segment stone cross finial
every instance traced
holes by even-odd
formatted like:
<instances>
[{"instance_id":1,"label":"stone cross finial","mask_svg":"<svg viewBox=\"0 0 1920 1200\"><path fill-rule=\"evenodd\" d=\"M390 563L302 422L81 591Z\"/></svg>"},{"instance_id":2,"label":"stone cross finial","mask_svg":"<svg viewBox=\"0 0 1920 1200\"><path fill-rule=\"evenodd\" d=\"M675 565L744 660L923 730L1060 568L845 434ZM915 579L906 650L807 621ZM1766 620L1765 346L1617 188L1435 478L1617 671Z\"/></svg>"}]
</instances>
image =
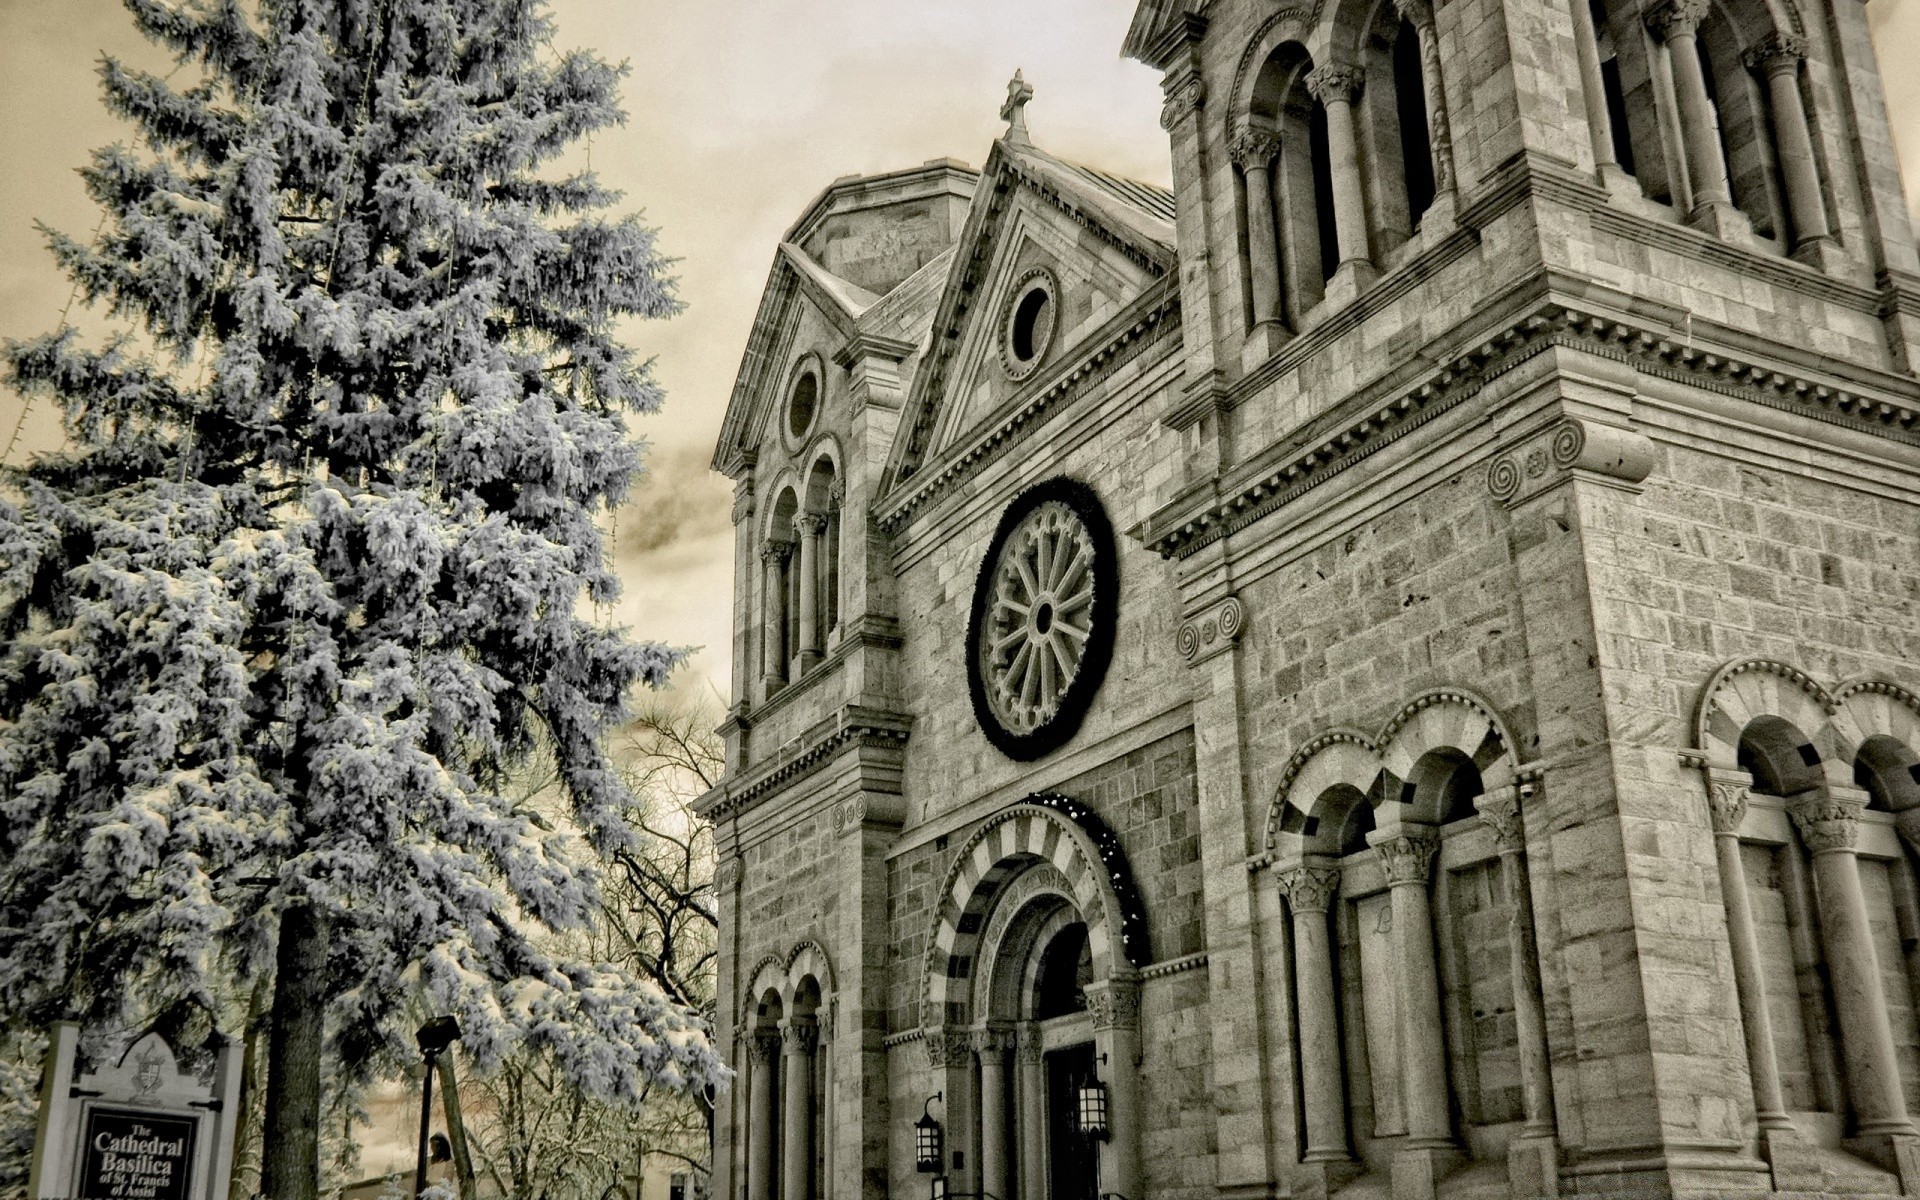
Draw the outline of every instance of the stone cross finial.
<instances>
[{"instance_id":1,"label":"stone cross finial","mask_svg":"<svg viewBox=\"0 0 1920 1200\"><path fill-rule=\"evenodd\" d=\"M1017 69L1008 85L1007 97L1000 110L1001 119L1007 121L1009 126L1003 140L1015 144L1029 144L1029 139L1023 108L1034 97L1034 89L1025 81L1021 70Z\"/></svg>"}]
</instances>

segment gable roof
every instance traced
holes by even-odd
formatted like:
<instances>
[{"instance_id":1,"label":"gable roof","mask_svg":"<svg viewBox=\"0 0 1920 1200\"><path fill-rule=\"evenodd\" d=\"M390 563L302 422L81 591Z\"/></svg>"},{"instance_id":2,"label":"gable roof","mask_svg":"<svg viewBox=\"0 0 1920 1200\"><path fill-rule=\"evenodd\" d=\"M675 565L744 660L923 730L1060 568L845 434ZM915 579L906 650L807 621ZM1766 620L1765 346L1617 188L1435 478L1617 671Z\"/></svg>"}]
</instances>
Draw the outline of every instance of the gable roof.
<instances>
[{"instance_id":1,"label":"gable roof","mask_svg":"<svg viewBox=\"0 0 1920 1200\"><path fill-rule=\"evenodd\" d=\"M1024 187L1076 221L1157 278L1174 270L1177 259L1172 191L1063 160L1016 138L997 140L981 176L931 328L931 342L924 362L916 373L880 492L882 496L915 471L926 454L944 395L947 371L958 349L970 308L983 293L982 282L994 259L994 249L1011 210L1009 201L1017 188Z\"/></svg>"},{"instance_id":2,"label":"gable roof","mask_svg":"<svg viewBox=\"0 0 1920 1200\"><path fill-rule=\"evenodd\" d=\"M1163 70L1172 64L1175 49L1193 32L1195 22L1204 29L1207 11L1211 6L1211 0L1140 0L1122 46L1122 56Z\"/></svg>"},{"instance_id":3,"label":"gable roof","mask_svg":"<svg viewBox=\"0 0 1920 1200\"><path fill-rule=\"evenodd\" d=\"M943 279L952 248L941 251L882 296L832 272L801 245L835 212L856 211L879 194L887 203L913 192L960 194L970 192L977 174L963 163L937 158L917 167L870 176L842 176L815 197L780 242L752 324L711 462L712 469L733 477L752 461L750 441L756 433L758 404L770 391L765 376L779 364L793 329L797 298L805 295L840 335L850 341L864 333L894 340L918 340L931 310L929 278Z\"/></svg>"}]
</instances>

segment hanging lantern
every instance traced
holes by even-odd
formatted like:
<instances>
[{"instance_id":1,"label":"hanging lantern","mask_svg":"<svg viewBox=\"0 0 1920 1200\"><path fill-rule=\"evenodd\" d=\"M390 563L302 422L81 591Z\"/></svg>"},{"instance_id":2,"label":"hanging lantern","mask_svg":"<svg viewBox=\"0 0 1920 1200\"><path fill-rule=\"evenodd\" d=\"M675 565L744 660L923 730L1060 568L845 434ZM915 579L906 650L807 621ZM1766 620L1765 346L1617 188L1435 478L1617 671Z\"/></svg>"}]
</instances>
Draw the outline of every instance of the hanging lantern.
<instances>
[{"instance_id":1,"label":"hanging lantern","mask_svg":"<svg viewBox=\"0 0 1920 1200\"><path fill-rule=\"evenodd\" d=\"M928 1099L923 1109L923 1116L915 1122L916 1167L920 1173L938 1173L943 1165L943 1132L940 1122L930 1116L930 1104L937 1099L943 1099L943 1094L937 1093ZM943 1180L935 1180L936 1189L943 1184Z\"/></svg>"},{"instance_id":2,"label":"hanging lantern","mask_svg":"<svg viewBox=\"0 0 1920 1200\"><path fill-rule=\"evenodd\" d=\"M1093 1079L1081 1085L1076 1091L1076 1121L1080 1133L1089 1139L1104 1140L1109 1136L1108 1097L1106 1084L1097 1079Z\"/></svg>"}]
</instances>

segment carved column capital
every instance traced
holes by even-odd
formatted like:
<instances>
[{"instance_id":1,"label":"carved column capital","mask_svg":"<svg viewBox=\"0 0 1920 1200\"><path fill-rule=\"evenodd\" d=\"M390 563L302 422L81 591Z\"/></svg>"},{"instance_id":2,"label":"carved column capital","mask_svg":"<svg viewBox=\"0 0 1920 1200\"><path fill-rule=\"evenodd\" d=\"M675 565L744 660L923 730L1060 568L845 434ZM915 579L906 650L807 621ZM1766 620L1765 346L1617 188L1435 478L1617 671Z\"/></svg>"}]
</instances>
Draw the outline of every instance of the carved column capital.
<instances>
[{"instance_id":1,"label":"carved column capital","mask_svg":"<svg viewBox=\"0 0 1920 1200\"><path fill-rule=\"evenodd\" d=\"M825 531L827 520L823 514L803 512L793 517L793 525L797 538L818 537Z\"/></svg>"},{"instance_id":2,"label":"carved column capital","mask_svg":"<svg viewBox=\"0 0 1920 1200\"><path fill-rule=\"evenodd\" d=\"M1438 838L1425 832L1386 836L1372 843L1379 851L1389 885L1414 884L1426 884L1429 880L1433 861L1439 846Z\"/></svg>"},{"instance_id":3,"label":"carved column capital","mask_svg":"<svg viewBox=\"0 0 1920 1200\"><path fill-rule=\"evenodd\" d=\"M1013 1029L998 1023L969 1030L970 1043L974 1051L984 1059L993 1056L1004 1056L1014 1047Z\"/></svg>"},{"instance_id":4,"label":"carved column capital","mask_svg":"<svg viewBox=\"0 0 1920 1200\"><path fill-rule=\"evenodd\" d=\"M1136 978L1118 977L1092 983L1085 990L1095 1029L1137 1029L1139 1024L1139 984Z\"/></svg>"},{"instance_id":5,"label":"carved column capital","mask_svg":"<svg viewBox=\"0 0 1920 1200\"><path fill-rule=\"evenodd\" d=\"M1228 596L1214 607L1183 623L1176 632L1176 649L1191 666L1220 653L1237 641L1245 629L1247 620L1244 604L1237 596Z\"/></svg>"},{"instance_id":6,"label":"carved column capital","mask_svg":"<svg viewBox=\"0 0 1920 1200\"><path fill-rule=\"evenodd\" d=\"M777 566L785 563L792 553L793 545L790 541L770 539L761 545L760 554L762 562L769 566Z\"/></svg>"},{"instance_id":7,"label":"carved column capital","mask_svg":"<svg viewBox=\"0 0 1920 1200\"><path fill-rule=\"evenodd\" d=\"M1750 70L1757 70L1767 74L1784 74L1797 72L1799 64L1806 57L1808 45L1804 37L1786 31L1777 31L1768 35L1744 52L1743 61Z\"/></svg>"},{"instance_id":8,"label":"carved column capital","mask_svg":"<svg viewBox=\"0 0 1920 1200\"><path fill-rule=\"evenodd\" d=\"M715 884L721 891L730 891L738 888L743 876L743 860L738 854L725 857L717 865L715 871Z\"/></svg>"},{"instance_id":9,"label":"carved column capital","mask_svg":"<svg viewBox=\"0 0 1920 1200\"><path fill-rule=\"evenodd\" d=\"M1811 853L1816 855L1827 852L1853 850L1857 843L1859 818L1866 805L1864 797L1845 796L1828 789L1816 788L1790 798L1787 806L1789 815Z\"/></svg>"},{"instance_id":10,"label":"carved column capital","mask_svg":"<svg viewBox=\"0 0 1920 1200\"><path fill-rule=\"evenodd\" d=\"M1362 68L1350 64L1330 63L1316 68L1306 76L1304 82L1310 94L1323 105L1334 103L1351 103L1363 83L1364 75Z\"/></svg>"},{"instance_id":11,"label":"carved column capital","mask_svg":"<svg viewBox=\"0 0 1920 1200\"><path fill-rule=\"evenodd\" d=\"M1017 1039L1017 1056L1020 1063L1027 1066L1041 1066L1044 1061L1044 1045L1038 1023L1025 1023L1019 1029Z\"/></svg>"},{"instance_id":12,"label":"carved column capital","mask_svg":"<svg viewBox=\"0 0 1920 1200\"><path fill-rule=\"evenodd\" d=\"M1707 784L1709 813L1715 835L1734 835L1746 816L1751 789L1744 780L1714 778L1710 776Z\"/></svg>"},{"instance_id":13,"label":"carved column capital","mask_svg":"<svg viewBox=\"0 0 1920 1200\"><path fill-rule=\"evenodd\" d=\"M819 1036L819 1028L813 1017L793 1019L785 1019L779 1022L783 1053L790 1057L804 1054L809 1055L814 1052Z\"/></svg>"},{"instance_id":14,"label":"carved column capital","mask_svg":"<svg viewBox=\"0 0 1920 1200\"><path fill-rule=\"evenodd\" d=\"M1235 165L1240 167L1243 172L1251 170L1265 170L1280 153L1280 140L1272 131L1249 126L1240 129L1230 148L1230 156Z\"/></svg>"},{"instance_id":15,"label":"carved column capital","mask_svg":"<svg viewBox=\"0 0 1920 1200\"><path fill-rule=\"evenodd\" d=\"M1432 7L1426 0L1393 0L1393 6L1397 15L1413 24L1418 29L1423 29L1431 25L1434 19Z\"/></svg>"},{"instance_id":16,"label":"carved column capital","mask_svg":"<svg viewBox=\"0 0 1920 1200\"><path fill-rule=\"evenodd\" d=\"M763 1031L748 1038L748 1051L755 1066L765 1066L771 1064L779 1054L781 1045L781 1038L773 1032Z\"/></svg>"},{"instance_id":17,"label":"carved column capital","mask_svg":"<svg viewBox=\"0 0 1920 1200\"><path fill-rule=\"evenodd\" d=\"M1502 853L1524 851L1524 825L1521 810L1522 796L1532 792L1531 786L1517 784L1493 789L1476 798L1474 802L1479 818L1493 833L1497 847Z\"/></svg>"},{"instance_id":18,"label":"carved column capital","mask_svg":"<svg viewBox=\"0 0 1920 1200\"><path fill-rule=\"evenodd\" d=\"M936 1069L965 1067L969 1065L972 1051L971 1041L967 1030L948 1027L938 1027L927 1031L925 1038L930 1067Z\"/></svg>"},{"instance_id":19,"label":"carved column capital","mask_svg":"<svg viewBox=\"0 0 1920 1200\"><path fill-rule=\"evenodd\" d=\"M1676 37L1692 37L1697 34L1698 24L1708 11L1708 0L1669 0L1651 11L1646 18L1648 26L1662 40L1671 40Z\"/></svg>"},{"instance_id":20,"label":"carved column capital","mask_svg":"<svg viewBox=\"0 0 1920 1200\"><path fill-rule=\"evenodd\" d=\"M1301 865L1275 871L1277 883L1292 909L1298 913L1324 913L1329 908L1340 880L1339 870Z\"/></svg>"}]
</instances>

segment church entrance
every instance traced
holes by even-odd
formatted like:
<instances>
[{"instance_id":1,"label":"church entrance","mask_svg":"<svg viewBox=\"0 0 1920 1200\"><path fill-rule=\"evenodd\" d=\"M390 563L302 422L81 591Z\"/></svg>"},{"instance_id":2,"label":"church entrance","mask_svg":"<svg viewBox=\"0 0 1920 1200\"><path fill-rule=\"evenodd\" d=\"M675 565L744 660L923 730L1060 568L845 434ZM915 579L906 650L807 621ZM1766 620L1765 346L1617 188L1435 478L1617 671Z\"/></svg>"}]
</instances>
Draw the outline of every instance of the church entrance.
<instances>
[{"instance_id":1,"label":"church entrance","mask_svg":"<svg viewBox=\"0 0 1920 1200\"><path fill-rule=\"evenodd\" d=\"M1076 1090L1095 1075L1094 1047L1090 1042L1051 1051L1045 1055L1047 1090L1048 1200L1098 1200L1095 1145L1080 1134L1075 1117Z\"/></svg>"}]
</instances>

